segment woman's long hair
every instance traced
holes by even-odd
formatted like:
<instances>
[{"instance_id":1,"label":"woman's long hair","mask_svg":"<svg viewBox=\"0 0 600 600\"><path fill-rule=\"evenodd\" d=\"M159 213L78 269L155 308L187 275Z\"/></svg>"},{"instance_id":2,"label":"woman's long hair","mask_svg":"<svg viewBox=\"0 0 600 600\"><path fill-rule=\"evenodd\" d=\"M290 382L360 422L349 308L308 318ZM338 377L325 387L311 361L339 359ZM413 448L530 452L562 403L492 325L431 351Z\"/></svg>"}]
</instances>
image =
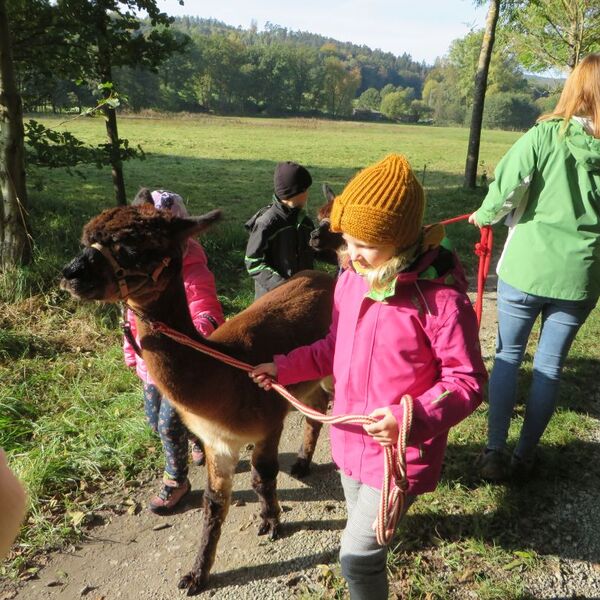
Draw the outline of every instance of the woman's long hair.
<instances>
[{"instance_id":1,"label":"woman's long hair","mask_svg":"<svg viewBox=\"0 0 600 600\"><path fill-rule=\"evenodd\" d=\"M558 103L553 111L539 117L538 121L543 121L555 118L563 118L565 128L572 116L586 117L591 119L592 133L596 138L600 138L600 53L594 53L586 56L574 69L566 81Z\"/></svg>"}]
</instances>

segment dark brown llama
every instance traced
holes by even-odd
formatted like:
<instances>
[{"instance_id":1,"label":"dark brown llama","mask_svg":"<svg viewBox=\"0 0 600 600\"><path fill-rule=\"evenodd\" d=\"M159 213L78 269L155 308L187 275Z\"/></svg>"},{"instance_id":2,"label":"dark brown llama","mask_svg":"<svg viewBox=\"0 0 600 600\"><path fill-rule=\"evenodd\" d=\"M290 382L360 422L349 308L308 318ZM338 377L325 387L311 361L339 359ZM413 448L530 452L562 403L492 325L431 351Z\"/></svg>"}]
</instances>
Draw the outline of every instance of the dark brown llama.
<instances>
[{"instance_id":1,"label":"dark brown llama","mask_svg":"<svg viewBox=\"0 0 600 600\"><path fill-rule=\"evenodd\" d=\"M251 465L252 485L260 500L259 534L275 538L280 530L280 510L276 493L276 478L279 470L277 451L288 403L274 392L264 392L244 373L155 332L147 321L137 318L143 357L158 388L175 406L188 428L205 442L208 483L203 498L203 528L199 551L192 569L178 584L192 596L205 588L214 559L222 525L229 508L233 474L239 458L240 449L249 443L254 444ZM204 340L193 325L187 305L181 273L183 255L188 239L202 232L220 218L220 211L213 211L201 217L182 219L144 205L108 209L84 226L82 240L85 249L63 270L61 287L82 300L118 302L125 296L128 304L146 319L160 321L195 340ZM222 325L205 342L212 347L251 364L269 361L274 354L287 352L298 346L310 343L325 336L330 323L334 282L327 274L306 270L280 286ZM293 393L323 412L329 398L317 380L290 387ZM321 425L308 421L306 438L313 446L304 446L295 465L298 471L305 472L313 455L315 434Z\"/></svg>"},{"instance_id":2,"label":"dark brown llama","mask_svg":"<svg viewBox=\"0 0 600 600\"><path fill-rule=\"evenodd\" d=\"M318 211L318 226L311 232L310 241L310 245L316 253L317 258L331 264L337 264L337 250L345 243L341 233L332 232L330 229L330 217L335 195L332 189L327 184L323 184L322 189L326 202Z\"/></svg>"}]
</instances>

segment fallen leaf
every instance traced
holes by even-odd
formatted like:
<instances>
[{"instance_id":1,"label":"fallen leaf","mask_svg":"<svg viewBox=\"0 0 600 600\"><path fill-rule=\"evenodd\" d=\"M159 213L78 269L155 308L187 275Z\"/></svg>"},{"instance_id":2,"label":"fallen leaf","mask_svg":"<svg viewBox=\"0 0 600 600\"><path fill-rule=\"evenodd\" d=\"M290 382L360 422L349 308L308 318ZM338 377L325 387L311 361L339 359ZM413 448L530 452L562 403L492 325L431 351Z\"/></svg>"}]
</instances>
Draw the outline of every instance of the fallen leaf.
<instances>
[{"instance_id":1,"label":"fallen leaf","mask_svg":"<svg viewBox=\"0 0 600 600\"><path fill-rule=\"evenodd\" d=\"M505 565L504 569L507 570L511 570L522 565L524 562L520 559L516 559Z\"/></svg>"},{"instance_id":2,"label":"fallen leaf","mask_svg":"<svg viewBox=\"0 0 600 600\"><path fill-rule=\"evenodd\" d=\"M326 564L318 564L316 566L319 572L319 578L325 579L329 579L333 576L333 572L330 566Z\"/></svg>"},{"instance_id":3,"label":"fallen leaf","mask_svg":"<svg viewBox=\"0 0 600 600\"><path fill-rule=\"evenodd\" d=\"M71 519L73 525L76 527L80 525L85 517L85 513L81 511L76 511L72 512L67 513Z\"/></svg>"}]
</instances>

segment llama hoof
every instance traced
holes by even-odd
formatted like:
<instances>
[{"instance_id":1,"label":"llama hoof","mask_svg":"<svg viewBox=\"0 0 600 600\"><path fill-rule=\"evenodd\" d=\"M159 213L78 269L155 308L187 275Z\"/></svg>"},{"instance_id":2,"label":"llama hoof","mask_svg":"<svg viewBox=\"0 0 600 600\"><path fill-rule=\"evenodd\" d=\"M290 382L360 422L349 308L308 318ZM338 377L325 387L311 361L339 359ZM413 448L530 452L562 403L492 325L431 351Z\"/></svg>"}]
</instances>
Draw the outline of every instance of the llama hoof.
<instances>
[{"instance_id":1,"label":"llama hoof","mask_svg":"<svg viewBox=\"0 0 600 600\"><path fill-rule=\"evenodd\" d=\"M267 535L270 540L275 540L279 538L281 530L281 526L279 522L273 519L267 519L263 521L258 530L258 535L260 536Z\"/></svg>"},{"instance_id":2,"label":"llama hoof","mask_svg":"<svg viewBox=\"0 0 600 600\"><path fill-rule=\"evenodd\" d=\"M200 577L196 575L192 572L191 572L182 577L178 584L178 589L187 589L187 595L192 596L197 594L203 590L206 586L206 582L203 582Z\"/></svg>"},{"instance_id":3,"label":"llama hoof","mask_svg":"<svg viewBox=\"0 0 600 600\"><path fill-rule=\"evenodd\" d=\"M310 461L305 458L298 458L291 468L290 474L300 479L304 478L309 474L310 468Z\"/></svg>"}]
</instances>

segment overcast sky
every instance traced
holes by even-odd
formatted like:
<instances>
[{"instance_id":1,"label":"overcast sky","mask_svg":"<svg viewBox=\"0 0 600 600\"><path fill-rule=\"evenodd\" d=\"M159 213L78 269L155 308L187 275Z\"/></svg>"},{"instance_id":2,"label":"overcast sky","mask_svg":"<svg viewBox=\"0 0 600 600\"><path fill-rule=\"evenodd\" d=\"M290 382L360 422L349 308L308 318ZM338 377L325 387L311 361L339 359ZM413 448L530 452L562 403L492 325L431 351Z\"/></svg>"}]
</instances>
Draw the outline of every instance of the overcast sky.
<instances>
[{"instance_id":1,"label":"overcast sky","mask_svg":"<svg viewBox=\"0 0 600 600\"><path fill-rule=\"evenodd\" d=\"M471 0L309 0L291 2L284 0L185 0L183 7L177 0L157 0L160 9L172 16L192 15L204 18L214 18L230 25L248 28L254 19L260 31L269 22L294 30L303 30L358 44L364 44L374 49L379 48L397 55L407 52L416 60L432 64L436 57L445 55L451 41L465 35L474 27L480 28L484 25L486 8L477 8Z\"/></svg>"}]
</instances>

